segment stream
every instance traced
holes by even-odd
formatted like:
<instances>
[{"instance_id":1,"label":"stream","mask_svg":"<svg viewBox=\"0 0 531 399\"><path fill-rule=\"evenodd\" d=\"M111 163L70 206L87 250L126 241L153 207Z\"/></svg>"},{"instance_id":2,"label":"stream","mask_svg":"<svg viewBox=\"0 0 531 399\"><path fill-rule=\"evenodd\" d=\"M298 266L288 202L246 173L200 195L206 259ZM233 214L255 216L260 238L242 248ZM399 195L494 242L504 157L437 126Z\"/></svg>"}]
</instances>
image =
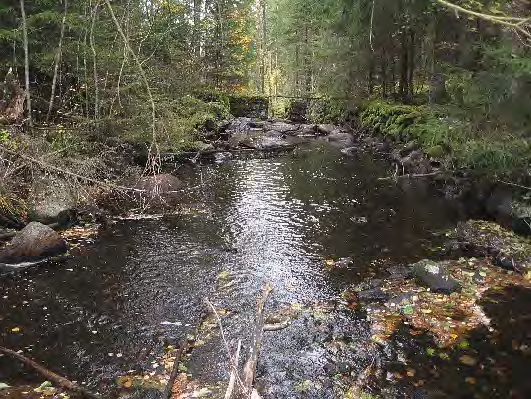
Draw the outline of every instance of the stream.
<instances>
[{"instance_id":1,"label":"stream","mask_svg":"<svg viewBox=\"0 0 531 399\"><path fill-rule=\"evenodd\" d=\"M101 231L95 241L76 250L71 259L0 277L0 340L4 346L23 351L54 370L110 396L116 377L135 370L157 371L161 366L157 361L166 346L176 344L195 331L205 309L205 297L228 314L221 319L231 346L240 337L243 341L243 353L248 354L258 296L267 282L274 290L267 305L268 314L290 309L304 310L285 330L266 332L258 367L257 385L264 398L340 398L350 383L340 375L358 375L374 364L414 357L415 347L400 340L384 348L371 343L370 327L362 314L338 306L345 286L384 275L387 267L406 264L431 256L444 240L438 233L456 225L459 213L420 180L401 183L377 179L392 174L387 161L366 153L344 158L337 149L315 142L280 157L241 159L194 168L183 167L177 171L190 186L203 185L184 197L181 214L152 220L122 220ZM217 329L213 329L210 337L193 351L186 366L198 387L207 387L213 392L221 392L228 378L227 355ZM41 381L36 376L5 358L0 358L0 381ZM325 260L351 257L354 263L345 270L327 270ZM427 391L443 392L442 397L459 397L442 379ZM412 390L396 383L387 397L412 397ZM521 397L499 394L480 396L476 397ZM377 378L389 386L385 373Z\"/></svg>"}]
</instances>

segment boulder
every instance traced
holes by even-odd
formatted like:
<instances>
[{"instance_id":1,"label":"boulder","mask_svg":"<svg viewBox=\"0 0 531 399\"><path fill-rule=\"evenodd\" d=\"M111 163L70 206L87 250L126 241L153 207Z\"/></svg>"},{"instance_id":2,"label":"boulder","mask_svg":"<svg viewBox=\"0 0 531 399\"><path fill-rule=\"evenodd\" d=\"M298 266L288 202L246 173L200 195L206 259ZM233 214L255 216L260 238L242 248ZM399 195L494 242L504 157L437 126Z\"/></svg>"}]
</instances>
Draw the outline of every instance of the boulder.
<instances>
[{"instance_id":1,"label":"boulder","mask_svg":"<svg viewBox=\"0 0 531 399\"><path fill-rule=\"evenodd\" d=\"M335 125L329 124L318 124L316 128L318 134L323 135L328 135L337 130L337 127Z\"/></svg>"},{"instance_id":2,"label":"boulder","mask_svg":"<svg viewBox=\"0 0 531 399\"><path fill-rule=\"evenodd\" d=\"M9 246L3 249L0 253L0 263L18 263L24 261L38 260L43 258L60 254L67 250L67 243L59 234L49 227L37 222L32 222L19 232L16 235Z\"/></svg>"},{"instance_id":3,"label":"boulder","mask_svg":"<svg viewBox=\"0 0 531 399\"><path fill-rule=\"evenodd\" d=\"M279 132L283 134L289 133L292 132L294 133L298 131L300 126L284 122L276 122L272 124L265 127L267 131L272 130Z\"/></svg>"},{"instance_id":4,"label":"boulder","mask_svg":"<svg viewBox=\"0 0 531 399\"><path fill-rule=\"evenodd\" d=\"M470 221L459 223L456 229L448 233L448 237L452 240L451 245L470 256L479 257L493 257L494 263L502 267L524 273L531 270L531 240L525 237L522 237L507 229L493 222L468 220Z\"/></svg>"},{"instance_id":5,"label":"boulder","mask_svg":"<svg viewBox=\"0 0 531 399\"><path fill-rule=\"evenodd\" d=\"M265 136L259 138L254 141L254 148L261 150L275 149L282 148L288 148L293 146L290 143L280 137L273 137Z\"/></svg>"},{"instance_id":6,"label":"boulder","mask_svg":"<svg viewBox=\"0 0 531 399\"><path fill-rule=\"evenodd\" d=\"M531 235L531 204L528 202L513 200L512 205L512 227L514 230L516 232L523 235Z\"/></svg>"},{"instance_id":7,"label":"boulder","mask_svg":"<svg viewBox=\"0 0 531 399\"><path fill-rule=\"evenodd\" d=\"M229 152L218 152L214 154L214 162L218 164L224 163L232 159L233 158L233 154Z\"/></svg>"},{"instance_id":8,"label":"boulder","mask_svg":"<svg viewBox=\"0 0 531 399\"><path fill-rule=\"evenodd\" d=\"M298 134L304 136L312 136L317 134L317 125L310 125L302 124L299 129Z\"/></svg>"},{"instance_id":9,"label":"boulder","mask_svg":"<svg viewBox=\"0 0 531 399\"><path fill-rule=\"evenodd\" d=\"M161 195L172 194L179 190L183 185L180 179L170 174L160 174L158 175L144 176L135 184L135 189L144 191L150 195L155 195L159 194Z\"/></svg>"},{"instance_id":10,"label":"boulder","mask_svg":"<svg viewBox=\"0 0 531 399\"><path fill-rule=\"evenodd\" d=\"M376 288L367 290L358 293L358 298L360 301L367 302L384 302L388 300L389 298L389 294L384 291L380 288Z\"/></svg>"},{"instance_id":11,"label":"boulder","mask_svg":"<svg viewBox=\"0 0 531 399\"><path fill-rule=\"evenodd\" d=\"M352 147L354 143L354 139L352 135L349 133L343 132L339 130L334 131L328 135L328 141L332 144L337 147L344 148Z\"/></svg>"},{"instance_id":12,"label":"boulder","mask_svg":"<svg viewBox=\"0 0 531 399\"><path fill-rule=\"evenodd\" d=\"M63 180L47 178L43 178L35 180L30 197L30 201L33 205L34 217L36 221L46 224L56 223L63 219L65 214L67 214L77 206L77 197L74 191L68 183Z\"/></svg>"},{"instance_id":13,"label":"boulder","mask_svg":"<svg viewBox=\"0 0 531 399\"><path fill-rule=\"evenodd\" d=\"M341 149L341 152L342 154L350 157L355 156L358 152L359 154L359 148L357 147L349 147Z\"/></svg>"},{"instance_id":14,"label":"boulder","mask_svg":"<svg viewBox=\"0 0 531 399\"><path fill-rule=\"evenodd\" d=\"M248 131L251 127L250 125L254 121L250 118L244 117L240 117L235 119L230 123L226 129L227 132L230 133L244 132Z\"/></svg>"},{"instance_id":15,"label":"boulder","mask_svg":"<svg viewBox=\"0 0 531 399\"><path fill-rule=\"evenodd\" d=\"M412 274L417 284L429 288L431 291L439 293L449 294L460 290L460 286L458 282L451 277L447 271L445 266L445 262L436 262L428 260L422 260L412 265Z\"/></svg>"}]
</instances>

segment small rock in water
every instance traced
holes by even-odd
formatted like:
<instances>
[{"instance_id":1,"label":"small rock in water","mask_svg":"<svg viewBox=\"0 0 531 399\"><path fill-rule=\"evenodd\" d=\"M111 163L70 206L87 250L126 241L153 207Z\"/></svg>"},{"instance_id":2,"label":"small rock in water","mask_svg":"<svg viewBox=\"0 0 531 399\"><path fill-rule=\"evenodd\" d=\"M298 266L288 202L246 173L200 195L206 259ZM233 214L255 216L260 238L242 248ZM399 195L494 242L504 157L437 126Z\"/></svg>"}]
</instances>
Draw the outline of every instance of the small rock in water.
<instances>
[{"instance_id":1,"label":"small rock in water","mask_svg":"<svg viewBox=\"0 0 531 399\"><path fill-rule=\"evenodd\" d=\"M385 301L389 299L389 294L385 292L380 288L376 288L367 290L358 293L358 297L360 301L367 301L380 302Z\"/></svg>"},{"instance_id":2,"label":"small rock in water","mask_svg":"<svg viewBox=\"0 0 531 399\"><path fill-rule=\"evenodd\" d=\"M417 283L430 289L431 291L439 293L450 294L460 290L461 288L458 282L451 277L448 273L445 266L445 262L435 262L428 260L423 260L412 265L412 273Z\"/></svg>"}]
</instances>

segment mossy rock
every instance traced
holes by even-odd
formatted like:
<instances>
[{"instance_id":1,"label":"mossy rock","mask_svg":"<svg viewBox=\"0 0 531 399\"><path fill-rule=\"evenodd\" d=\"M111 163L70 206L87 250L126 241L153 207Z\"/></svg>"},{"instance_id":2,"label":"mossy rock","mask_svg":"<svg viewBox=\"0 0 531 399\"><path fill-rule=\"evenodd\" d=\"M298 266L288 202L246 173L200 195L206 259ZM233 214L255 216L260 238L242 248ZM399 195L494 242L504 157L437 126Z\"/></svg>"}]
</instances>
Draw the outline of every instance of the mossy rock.
<instances>
[{"instance_id":1,"label":"mossy rock","mask_svg":"<svg viewBox=\"0 0 531 399\"><path fill-rule=\"evenodd\" d=\"M518 270L524 272L531 271L531 240L517 235L513 232L506 229L496 223L484 221L468 221L459 224L457 228L449 234L451 238L455 239L460 243L462 247L472 251L474 256L492 256L497 264L505 268Z\"/></svg>"},{"instance_id":2,"label":"mossy rock","mask_svg":"<svg viewBox=\"0 0 531 399\"><path fill-rule=\"evenodd\" d=\"M439 159L437 158L442 158L445 154L445 149L440 145L436 145L426 149L426 153L429 157Z\"/></svg>"},{"instance_id":3,"label":"mossy rock","mask_svg":"<svg viewBox=\"0 0 531 399\"><path fill-rule=\"evenodd\" d=\"M269 102L268 98L259 96L230 95L229 98L230 111L233 116L240 117L263 118L267 118L268 114Z\"/></svg>"}]
</instances>

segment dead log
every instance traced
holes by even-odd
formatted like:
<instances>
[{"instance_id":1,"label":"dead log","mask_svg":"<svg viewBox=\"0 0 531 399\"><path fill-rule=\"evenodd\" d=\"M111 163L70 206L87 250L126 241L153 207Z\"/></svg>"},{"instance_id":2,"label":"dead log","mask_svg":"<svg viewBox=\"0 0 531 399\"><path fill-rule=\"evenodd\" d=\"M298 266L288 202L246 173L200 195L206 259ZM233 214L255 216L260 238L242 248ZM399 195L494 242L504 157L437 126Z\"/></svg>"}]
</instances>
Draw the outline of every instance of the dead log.
<instances>
[{"instance_id":1,"label":"dead log","mask_svg":"<svg viewBox=\"0 0 531 399\"><path fill-rule=\"evenodd\" d=\"M79 396L90 399L101 399L101 397L89 391L64 377L57 374L47 369L40 364L12 350L0 346L0 352L19 361L24 364L32 368L46 379L67 390L79 395Z\"/></svg>"}]
</instances>

